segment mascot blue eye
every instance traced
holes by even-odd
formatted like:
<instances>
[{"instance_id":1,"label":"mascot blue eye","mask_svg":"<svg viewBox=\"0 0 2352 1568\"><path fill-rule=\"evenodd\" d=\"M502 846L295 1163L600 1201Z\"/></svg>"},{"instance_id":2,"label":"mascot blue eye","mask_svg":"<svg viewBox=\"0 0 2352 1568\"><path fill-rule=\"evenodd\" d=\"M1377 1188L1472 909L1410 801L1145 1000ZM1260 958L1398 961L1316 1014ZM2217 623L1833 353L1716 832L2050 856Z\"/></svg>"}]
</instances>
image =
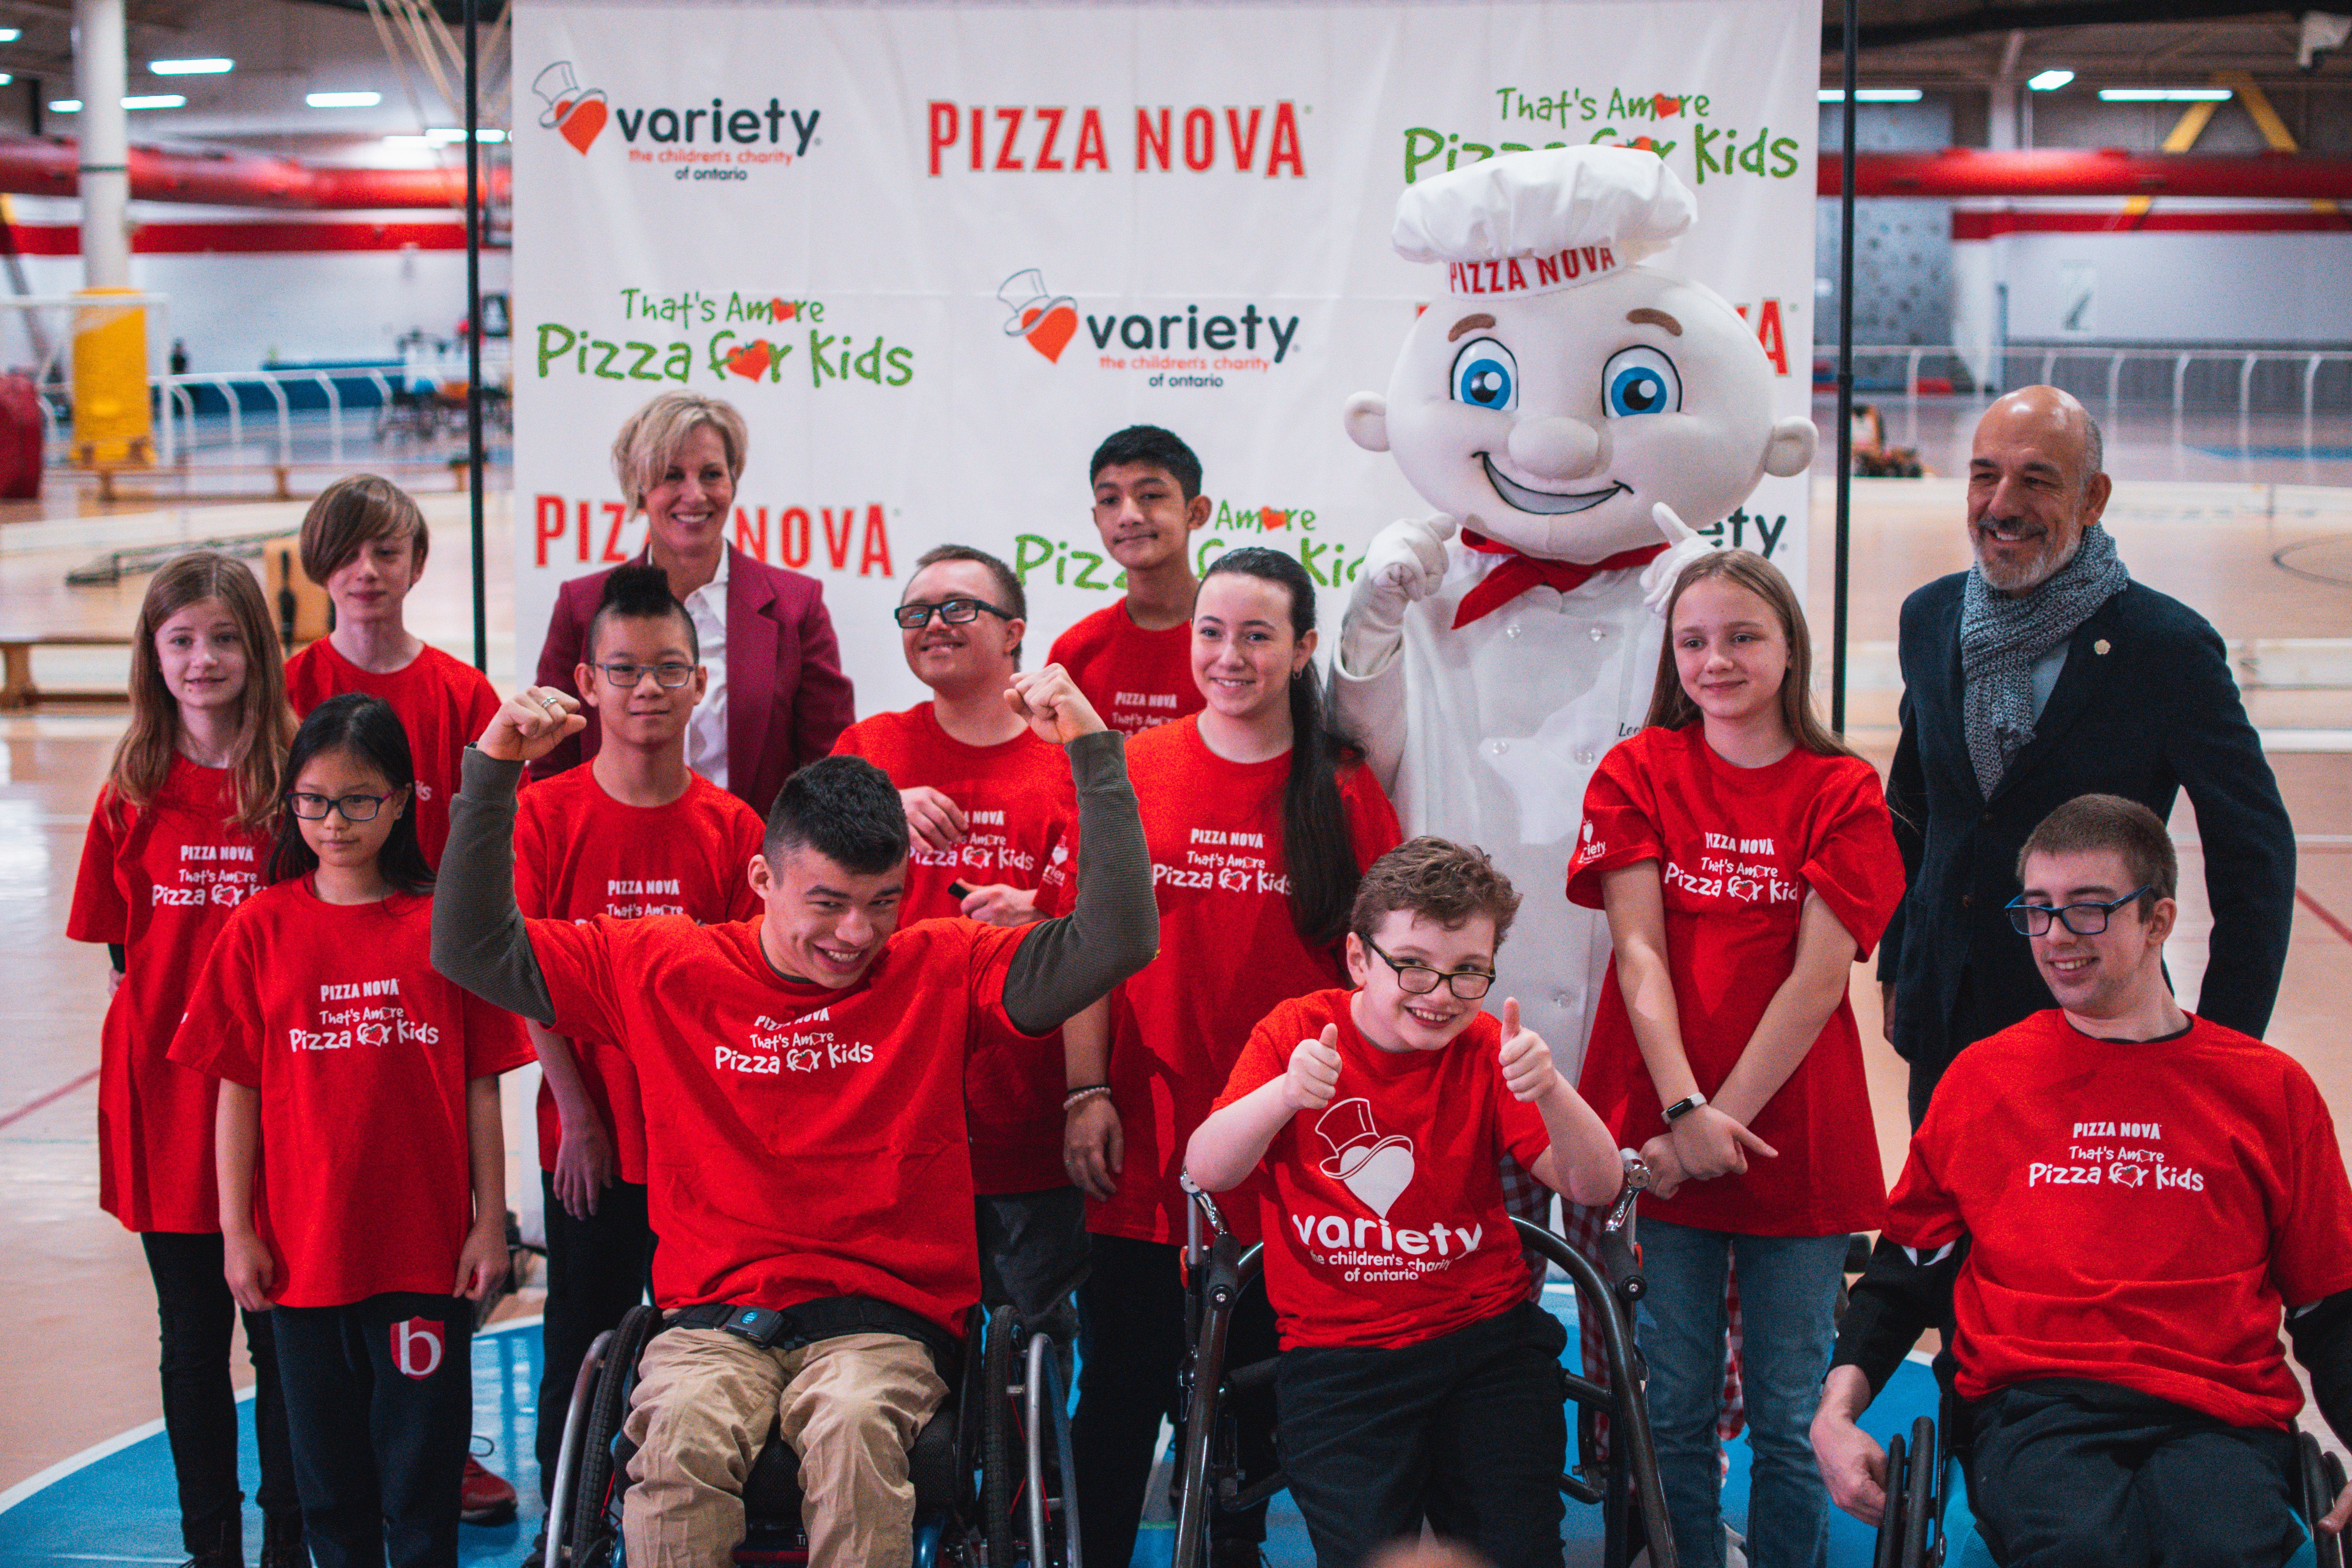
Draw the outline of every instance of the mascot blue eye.
<instances>
[{"instance_id":1,"label":"mascot blue eye","mask_svg":"<svg viewBox=\"0 0 2352 1568\"><path fill-rule=\"evenodd\" d=\"M1620 351L1605 363L1602 378L1607 416L1614 417L1679 412L1682 392L1678 374L1671 360L1657 349L1643 346Z\"/></svg>"},{"instance_id":2,"label":"mascot blue eye","mask_svg":"<svg viewBox=\"0 0 2352 1568\"><path fill-rule=\"evenodd\" d=\"M1484 409L1506 411L1516 405L1517 372L1515 359L1508 349L1492 338L1481 337L1465 343L1455 357L1451 376L1451 394L1454 400Z\"/></svg>"}]
</instances>

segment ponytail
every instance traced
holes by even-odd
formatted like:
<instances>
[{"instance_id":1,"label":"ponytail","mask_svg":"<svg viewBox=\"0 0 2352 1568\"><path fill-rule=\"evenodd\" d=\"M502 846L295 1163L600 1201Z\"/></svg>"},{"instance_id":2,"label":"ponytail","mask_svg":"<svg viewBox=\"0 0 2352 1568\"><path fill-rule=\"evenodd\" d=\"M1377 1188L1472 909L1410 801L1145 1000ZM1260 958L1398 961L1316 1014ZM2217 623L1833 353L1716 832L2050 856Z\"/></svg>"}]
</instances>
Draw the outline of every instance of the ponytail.
<instances>
[{"instance_id":1,"label":"ponytail","mask_svg":"<svg viewBox=\"0 0 2352 1568\"><path fill-rule=\"evenodd\" d=\"M1328 724L1317 674L1310 661L1290 679L1287 692L1293 737L1285 790L1282 853L1290 888L1288 900L1295 929L1310 950L1335 945L1345 933L1360 874L1335 773L1340 764L1360 760L1360 749ZM1315 629L1315 594L1312 581L1296 558L1270 548L1250 547L1220 554L1203 576L1231 572L1277 584L1289 593L1293 635L1300 639Z\"/></svg>"}]
</instances>

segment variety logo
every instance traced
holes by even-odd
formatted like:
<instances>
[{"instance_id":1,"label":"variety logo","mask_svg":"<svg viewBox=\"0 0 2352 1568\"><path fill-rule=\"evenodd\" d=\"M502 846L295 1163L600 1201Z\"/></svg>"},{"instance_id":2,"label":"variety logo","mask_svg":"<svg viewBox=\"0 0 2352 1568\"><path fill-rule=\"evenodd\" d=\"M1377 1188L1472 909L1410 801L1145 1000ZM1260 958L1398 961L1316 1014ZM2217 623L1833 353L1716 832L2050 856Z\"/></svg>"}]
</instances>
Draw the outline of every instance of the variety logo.
<instances>
[{"instance_id":1,"label":"variety logo","mask_svg":"<svg viewBox=\"0 0 2352 1568\"><path fill-rule=\"evenodd\" d=\"M1381 1135L1376 1129L1369 1100L1358 1098L1334 1104L1315 1124L1318 1134L1334 1152L1321 1163L1322 1173L1342 1182L1357 1198L1382 1220L1411 1182L1416 1170L1412 1141L1401 1134Z\"/></svg>"},{"instance_id":2,"label":"variety logo","mask_svg":"<svg viewBox=\"0 0 2352 1568\"><path fill-rule=\"evenodd\" d=\"M602 89L582 89L578 85L572 63L567 60L550 65L534 79L533 89L545 106L538 122L543 128L554 129L583 156L609 121L609 107Z\"/></svg>"},{"instance_id":3,"label":"variety logo","mask_svg":"<svg viewBox=\"0 0 2352 1568\"><path fill-rule=\"evenodd\" d=\"M1073 300L1067 296L1051 297L1039 268L1031 268L1013 274L1001 285L996 297L1010 311L1003 328L1006 336L1019 336L1051 363L1056 363L1076 331L1078 319Z\"/></svg>"}]
</instances>

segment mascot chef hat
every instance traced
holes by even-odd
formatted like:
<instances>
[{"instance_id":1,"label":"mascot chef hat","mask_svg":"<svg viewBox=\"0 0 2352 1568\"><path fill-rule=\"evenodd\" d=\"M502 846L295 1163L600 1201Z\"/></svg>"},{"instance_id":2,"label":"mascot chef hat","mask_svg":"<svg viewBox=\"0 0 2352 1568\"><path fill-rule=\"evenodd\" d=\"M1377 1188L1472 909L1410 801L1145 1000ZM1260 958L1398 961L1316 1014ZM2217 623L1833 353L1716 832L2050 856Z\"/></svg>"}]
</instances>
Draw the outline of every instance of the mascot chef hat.
<instances>
[{"instance_id":1,"label":"mascot chef hat","mask_svg":"<svg viewBox=\"0 0 2352 1568\"><path fill-rule=\"evenodd\" d=\"M1398 252L1411 261L1447 263L1448 289L1456 296L1528 296L1553 291L1611 275L1664 248L1693 226L1696 203L1688 186L1654 153L1626 147L1586 145L1511 153L1486 160L1408 187L1399 199L1391 238Z\"/></svg>"}]
</instances>

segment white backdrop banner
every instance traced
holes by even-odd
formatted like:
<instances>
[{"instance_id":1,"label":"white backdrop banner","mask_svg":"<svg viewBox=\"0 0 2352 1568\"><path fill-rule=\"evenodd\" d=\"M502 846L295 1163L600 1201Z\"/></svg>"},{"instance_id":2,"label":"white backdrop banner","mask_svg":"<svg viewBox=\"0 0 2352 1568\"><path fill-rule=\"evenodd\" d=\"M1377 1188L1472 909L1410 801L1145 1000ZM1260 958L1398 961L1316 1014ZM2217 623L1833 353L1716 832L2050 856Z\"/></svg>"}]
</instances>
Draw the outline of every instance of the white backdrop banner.
<instances>
[{"instance_id":1,"label":"white backdrop banner","mask_svg":"<svg viewBox=\"0 0 2352 1568\"><path fill-rule=\"evenodd\" d=\"M1119 590L1091 526L1087 457L1104 435L1132 422L1168 426L1201 453L1213 521L1195 539L1202 558L1248 543L1293 552L1322 584L1342 591L1381 525L1427 511L1385 457L1353 447L1339 424L1349 394L1383 389L1413 313L1444 289L1442 269L1397 258L1389 238L1396 195L1409 182L1517 149L1601 141L1654 148L1696 191L1699 223L1660 263L1706 281L1743 310L1778 372L1779 416L1810 410L1818 0L1643 0L1628 4L1079 7L619 5L521 0L514 21L517 675L530 677L559 582L633 554L644 524L625 515L608 458L625 415L665 386L688 385L732 399L752 432L730 537L750 553L819 578L865 714L919 700L887 615L917 555L946 541L989 548L1021 569L1030 595L1033 663L1055 634ZM1769 479L1713 536L1765 552L1803 586L1807 479Z\"/></svg>"}]
</instances>

